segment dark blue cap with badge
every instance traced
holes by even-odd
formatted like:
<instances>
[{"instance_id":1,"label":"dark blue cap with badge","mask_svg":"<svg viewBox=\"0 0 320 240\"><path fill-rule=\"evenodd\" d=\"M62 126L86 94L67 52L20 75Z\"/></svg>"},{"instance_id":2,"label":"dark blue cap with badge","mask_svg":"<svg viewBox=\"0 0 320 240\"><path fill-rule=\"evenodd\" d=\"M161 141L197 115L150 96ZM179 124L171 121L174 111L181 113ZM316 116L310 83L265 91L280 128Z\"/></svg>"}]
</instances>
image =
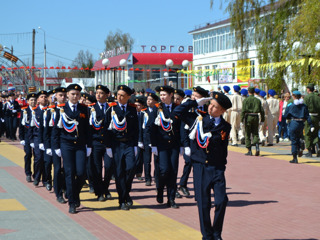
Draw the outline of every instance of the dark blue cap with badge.
<instances>
[{"instance_id":1,"label":"dark blue cap with badge","mask_svg":"<svg viewBox=\"0 0 320 240\"><path fill-rule=\"evenodd\" d=\"M208 97L208 91L205 89L199 86L196 87L195 88L194 86L193 91L198 93L203 97Z\"/></svg>"},{"instance_id":2,"label":"dark blue cap with badge","mask_svg":"<svg viewBox=\"0 0 320 240\"><path fill-rule=\"evenodd\" d=\"M66 88L62 87L58 87L54 89L53 92L54 93L63 92L67 92Z\"/></svg>"},{"instance_id":3,"label":"dark blue cap with badge","mask_svg":"<svg viewBox=\"0 0 320 240\"><path fill-rule=\"evenodd\" d=\"M179 89L175 89L174 92L176 94L177 94L183 98L184 98L185 94L183 90Z\"/></svg>"},{"instance_id":4,"label":"dark blue cap with badge","mask_svg":"<svg viewBox=\"0 0 320 240\"><path fill-rule=\"evenodd\" d=\"M105 92L107 94L109 94L110 91L106 86L102 85L97 85L96 88L96 90L101 90Z\"/></svg>"},{"instance_id":5,"label":"dark blue cap with badge","mask_svg":"<svg viewBox=\"0 0 320 240\"><path fill-rule=\"evenodd\" d=\"M45 95L47 96L47 91L43 90L39 91L37 94L37 98L44 94Z\"/></svg>"},{"instance_id":6,"label":"dark blue cap with badge","mask_svg":"<svg viewBox=\"0 0 320 240\"><path fill-rule=\"evenodd\" d=\"M213 99L217 101L221 107L225 109L226 110L232 107L232 104L228 96L224 95L223 93L217 92L212 92L213 96Z\"/></svg>"},{"instance_id":7,"label":"dark blue cap with badge","mask_svg":"<svg viewBox=\"0 0 320 240\"><path fill-rule=\"evenodd\" d=\"M148 97L149 96L154 99L154 100L158 102L159 101L159 97L154 93L150 92L152 93L148 93Z\"/></svg>"},{"instance_id":8,"label":"dark blue cap with badge","mask_svg":"<svg viewBox=\"0 0 320 240\"><path fill-rule=\"evenodd\" d=\"M125 85L119 85L117 88L118 92L120 90L122 90L128 94L129 96L133 94L133 93L132 89Z\"/></svg>"},{"instance_id":9,"label":"dark blue cap with badge","mask_svg":"<svg viewBox=\"0 0 320 240\"><path fill-rule=\"evenodd\" d=\"M174 88L170 86L164 85L166 86L161 86L160 89L160 91L164 91L170 94L173 93L174 93Z\"/></svg>"},{"instance_id":10,"label":"dark blue cap with badge","mask_svg":"<svg viewBox=\"0 0 320 240\"><path fill-rule=\"evenodd\" d=\"M67 87L67 91L76 90L81 92L82 89L80 85L76 84L71 84Z\"/></svg>"},{"instance_id":11,"label":"dark blue cap with badge","mask_svg":"<svg viewBox=\"0 0 320 240\"><path fill-rule=\"evenodd\" d=\"M136 97L134 101L139 103L143 105L145 105L145 103L144 98L140 97Z\"/></svg>"},{"instance_id":12,"label":"dark blue cap with badge","mask_svg":"<svg viewBox=\"0 0 320 240\"><path fill-rule=\"evenodd\" d=\"M29 100L31 98L37 98L37 94L35 93L31 93L27 95L27 100Z\"/></svg>"}]
</instances>

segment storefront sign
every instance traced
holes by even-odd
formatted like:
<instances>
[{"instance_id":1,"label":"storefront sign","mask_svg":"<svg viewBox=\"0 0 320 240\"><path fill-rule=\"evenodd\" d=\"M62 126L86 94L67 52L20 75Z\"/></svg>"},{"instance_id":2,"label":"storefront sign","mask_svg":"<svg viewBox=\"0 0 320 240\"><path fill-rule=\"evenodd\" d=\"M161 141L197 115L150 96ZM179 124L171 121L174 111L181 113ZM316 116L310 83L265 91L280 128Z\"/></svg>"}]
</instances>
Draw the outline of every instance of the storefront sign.
<instances>
[{"instance_id":1,"label":"storefront sign","mask_svg":"<svg viewBox=\"0 0 320 240\"><path fill-rule=\"evenodd\" d=\"M169 45L171 46L162 45L158 46L154 45L149 46L147 45L141 45L141 47L142 53L149 52L153 53L157 52L164 53L171 53L175 52L186 53L193 53L193 46L187 46L179 45L181 46Z\"/></svg>"}]
</instances>

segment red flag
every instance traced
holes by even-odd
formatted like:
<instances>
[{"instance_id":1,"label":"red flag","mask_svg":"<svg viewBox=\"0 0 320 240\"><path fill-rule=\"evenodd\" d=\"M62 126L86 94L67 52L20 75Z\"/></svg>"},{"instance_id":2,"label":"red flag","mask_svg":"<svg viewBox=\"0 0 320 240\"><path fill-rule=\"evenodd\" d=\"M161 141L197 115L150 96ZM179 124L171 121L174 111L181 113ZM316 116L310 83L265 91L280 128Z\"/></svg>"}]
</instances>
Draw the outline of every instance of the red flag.
<instances>
[{"instance_id":1,"label":"red flag","mask_svg":"<svg viewBox=\"0 0 320 240\"><path fill-rule=\"evenodd\" d=\"M207 80L210 84L210 78L211 77L207 76Z\"/></svg>"}]
</instances>

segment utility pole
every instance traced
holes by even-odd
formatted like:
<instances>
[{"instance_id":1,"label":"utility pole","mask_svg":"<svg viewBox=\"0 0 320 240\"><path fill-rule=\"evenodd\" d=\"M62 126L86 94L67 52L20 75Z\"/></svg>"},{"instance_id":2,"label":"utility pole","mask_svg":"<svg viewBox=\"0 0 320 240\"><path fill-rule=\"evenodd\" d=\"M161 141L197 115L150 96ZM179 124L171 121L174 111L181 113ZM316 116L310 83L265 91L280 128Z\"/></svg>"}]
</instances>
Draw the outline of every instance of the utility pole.
<instances>
[{"instance_id":1,"label":"utility pole","mask_svg":"<svg viewBox=\"0 0 320 240\"><path fill-rule=\"evenodd\" d=\"M34 60L35 62L35 29L33 29L32 45L32 66L36 65L35 64ZM31 70L31 74L32 86L35 86L34 74L34 70L32 68Z\"/></svg>"}]
</instances>

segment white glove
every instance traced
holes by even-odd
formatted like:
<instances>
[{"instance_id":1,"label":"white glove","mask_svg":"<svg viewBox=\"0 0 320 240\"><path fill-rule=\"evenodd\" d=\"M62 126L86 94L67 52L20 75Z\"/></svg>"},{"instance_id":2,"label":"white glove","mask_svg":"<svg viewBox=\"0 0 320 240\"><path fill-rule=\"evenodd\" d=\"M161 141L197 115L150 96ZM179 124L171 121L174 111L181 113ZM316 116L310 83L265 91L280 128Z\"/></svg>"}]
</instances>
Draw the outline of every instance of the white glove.
<instances>
[{"instance_id":1,"label":"white glove","mask_svg":"<svg viewBox=\"0 0 320 240\"><path fill-rule=\"evenodd\" d=\"M112 158L113 158L113 156L112 149L110 148L106 148L106 152L109 157Z\"/></svg>"},{"instance_id":2,"label":"white glove","mask_svg":"<svg viewBox=\"0 0 320 240\"><path fill-rule=\"evenodd\" d=\"M55 152L58 157L61 157L61 150L59 149L55 149Z\"/></svg>"},{"instance_id":3,"label":"white glove","mask_svg":"<svg viewBox=\"0 0 320 240\"><path fill-rule=\"evenodd\" d=\"M21 140L23 141L20 141L20 144L24 146L25 146L25 140Z\"/></svg>"},{"instance_id":4,"label":"white glove","mask_svg":"<svg viewBox=\"0 0 320 240\"><path fill-rule=\"evenodd\" d=\"M137 156L138 148L139 147L135 146L134 149L135 156Z\"/></svg>"},{"instance_id":5,"label":"white glove","mask_svg":"<svg viewBox=\"0 0 320 240\"><path fill-rule=\"evenodd\" d=\"M315 128L313 127L309 130L312 132L314 132Z\"/></svg>"},{"instance_id":6,"label":"white glove","mask_svg":"<svg viewBox=\"0 0 320 240\"><path fill-rule=\"evenodd\" d=\"M180 147L180 155L183 155L184 153L184 148L182 147Z\"/></svg>"},{"instance_id":7,"label":"white glove","mask_svg":"<svg viewBox=\"0 0 320 240\"><path fill-rule=\"evenodd\" d=\"M240 127L242 130L243 126L243 123L241 121L240 123Z\"/></svg>"},{"instance_id":8,"label":"white glove","mask_svg":"<svg viewBox=\"0 0 320 240\"><path fill-rule=\"evenodd\" d=\"M2 120L0 121L5 122L3 118L0 119Z\"/></svg>"},{"instance_id":9,"label":"white glove","mask_svg":"<svg viewBox=\"0 0 320 240\"><path fill-rule=\"evenodd\" d=\"M47 150L46 148L46 154L50 156L52 156L52 151L49 147Z\"/></svg>"},{"instance_id":10,"label":"white glove","mask_svg":"<svg viewBox=\"0 0 320 240\"><path fill-rule=\"evenodd\" d=\"M12 113L16 113L18 111L14 109L13 108Z\"/></svg>"},{"instance_id":11,"label":"white glove","mask_svg":"<svg viewBox=\"0 0 320 240\"><path fill-rule=\"evenodd\" d=\"M198 104L198 106L202 106L212 99L214 99L212 97L209 97L205 98L201 98L196 100L196 101Z\"/></svg>"},{"instance_id":12,"label":"white glove","mask_svg":"<svg viewBox=\"0 0 320 240\"><path fill-rule=\"evenodd\" d=\"M36 147L34 145L34 143L30 143L30 147L32 148Z\"/></svg>"},{"instance_id":13,"label":"white glove","mask_svg":"<svg viewBox=\"0 0 320 240\"><path fill-rule=\"evenodd\" d=\"M42 143L39 144L39 149L43 151L45 151L44 144Z\"/></svg>"},{"instance_id":14,"label":"white glove","mask_svg":"<svg viewBox=\"0 0 320 240\"><path fill-rule=\"evenodd\" d=\"M190 147L185 147L184 150L185 155L187 156L191 156L191 151Z\"/></svg>"},{"instance_id":15,"label":"white glove","mask_svg":"<svg viewBox=\"0 0 320 240\"><path fill-rule=\"evenodd\" d=\"M138 147L142 149L144 149L144 146L142 142L138 142Z\"/></svg>"},{"instance_id":16,"label":"white glove","mask_svg":"<svg viewBox=\"0 0 320 240\"><path fill-rule=\"evenodd\" d=\"M91 155L92 149L92 148L87 147L86 150L87 157L89 157Z\"/></svg>"},{"instance_id":17,"label":"white glove","mask_svg":"<svg viewBox=\"0 0 320 240\"><path fill-rule=\"evenodd\" d=\"M153 152L154 154L154 155L158 156L158 152L157 147L151 147L152 154Z\"/></svg>"}]
</instances>

